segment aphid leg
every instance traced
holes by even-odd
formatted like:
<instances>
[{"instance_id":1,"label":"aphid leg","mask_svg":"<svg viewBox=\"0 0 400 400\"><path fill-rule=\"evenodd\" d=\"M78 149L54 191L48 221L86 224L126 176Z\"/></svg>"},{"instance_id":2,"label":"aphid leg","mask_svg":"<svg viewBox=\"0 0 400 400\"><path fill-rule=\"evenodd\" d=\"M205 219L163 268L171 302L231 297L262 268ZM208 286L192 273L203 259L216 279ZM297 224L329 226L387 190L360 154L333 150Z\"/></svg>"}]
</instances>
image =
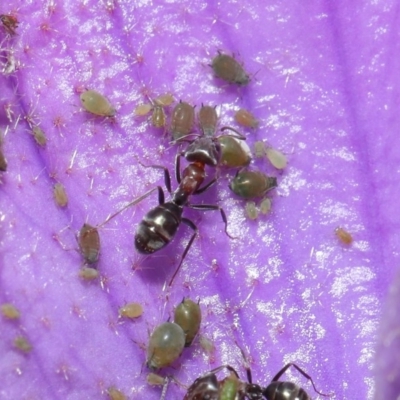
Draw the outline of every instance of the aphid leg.
<instances>
[{"instance_id":1,"label":"aphid leg","mask_svg":"<svg viewBox=\"0 0 400 400\"><path fill-rule=\"evenodd\" d=\"M311 376L307 374L304 370L294 363L288 363L279 371L271 381L271 382L278 381L281 376L291 367L293 367L299 372L307 379L310 380L315 392L322 396L326 397L330 397L333 395L331 394L325 394L318 391Z\"/></svg>"},{"instance_id":2,"label":"aphid leg","mask_svg":"<svg viewBox=\"0 0 400 400\"><path fill-rule=\"evenodd\" d=\"M166 399L166 395L168 387L170 380L169 376L164 378L164 383L161 395L160 400L164 400Z\"/></svg>"},{"instance_id":3,"label":"aphid leg","mask_svg":"<svg viewBox=\"0 0 400 400\"><path fill-rule=\"evenodd\" d=\"M99 228L101 227L110 221L112 219L121 213L128 208L132 206L137 204L146 198L156 190L158 190L159 204L163 204L165 200L165 198L163 190L161 186L156 186L156 187L150 190L143 195L129 203L121 209L115 213L106 218L106 220L97 227Z\"/></svg>"},{"instance_id":4,"label":"aphid leg","mask_svg":"<svg viewBox=\"0 0 400 400\"><path fill-rule=\"evenodd\" d=\"M239 381L240 378L239 375L235 369L229 365L223 365L221 366L216 368L210 371L203 375L204 376L206 376L212 374L216 374L220 371L224 369L226 369L233 373Z\"/></svg>"},{"instance_id":5,"label":"aphid leg","mask_svg":"<svg viewBox=\"0 0 400 400\"><path fill-rule=\"evenodd\" d=\"M231 236L228 232L227 227L228 229L228 224L226 215L224 211L220 206L216 205L208 205L204 204L198 205L189 204L188 207L193 209L206 211L219 210L221 214L222 219L225 225L225 232L228 237L234 240L238 238Z\"/></svg>"},{"instance_id":6,"label":"aphid leg","mask_svg":"<svg viewBox=\"0 0 400 400\"><path fill-rule=\"evenodd\" d=\"M168 285L168 286L172 286L172 284L176 276L179 271L184 260L196 236L198 233L198 229L196 225L190 220L184 217L183 217L181 221L191 228L194 232L191 237L182 255L179 263Z\"/></svg>"}]
</instances>

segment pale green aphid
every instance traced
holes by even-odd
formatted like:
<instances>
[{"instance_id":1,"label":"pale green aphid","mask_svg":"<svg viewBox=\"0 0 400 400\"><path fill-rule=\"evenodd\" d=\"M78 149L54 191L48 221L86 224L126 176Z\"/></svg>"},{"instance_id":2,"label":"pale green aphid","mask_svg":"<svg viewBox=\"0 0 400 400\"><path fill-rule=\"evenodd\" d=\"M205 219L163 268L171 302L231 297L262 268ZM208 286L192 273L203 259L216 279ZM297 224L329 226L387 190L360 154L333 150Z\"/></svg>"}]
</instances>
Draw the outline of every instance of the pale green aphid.
<instances>
[{"instance_id":1,"label":"pale green aphid","mask_svg":"<svg viewBox=\"0 0 400 400\"><path fill-rule=\"evenodd\" d=\"M9 303L5 303L0 306L0 308L2 313L5 318L10 319L17 319L20 317L20 313L19 311L13 304Z\"/></svg>"},{"instance_id":2,"label":"pale green aphid","mask_svg":"<svg viewBox=\"0 0 400 400\"><path fill-rule=\"evenodd\" d=\"M32 131L34 138L38 145L42 146L42 147L46 146L47 140L47 139L42 129L38 126L33 126L32 129Z\"/></svg>"},{"instance_id":3,"label":"pale green aphid","mask_svg":"<svg viewBox=\"0 0 400 400\"><path fill-rule=\"evenodd\" d=\"M280 169L284 169L287 165L287 159L285 155L281 152L275 149L271 148L267 148L266 151L266 155L268 159L275 168Z\"/></svg>"},{"instance_id":4,"label":"pale green aphid","mask_svg":"<svg viewBox=\"0 0 400 400\"><path fill-rule=\"evenodd\" d=\"M250 201L248 202L247 202L245 207L247 216L250 220L256 220L258 216L258 210L257 210L255 202L251 201Z\"/></svg>"},{"instance_id":5,"label":"pale green aphid","mask_svg":"<svg viewBox=\"0 0 400 400\"><path fill-rule=\"evenodd\" d=\"M82 93L81 93L80 97L81 103L85 110L93 114L106 117L115 117L116 111L105 97L101 94L93 90L88 90Z\"/></svg>"},{"instance_id":6,"label":"pale green aphid","mask_svg":"<svg viewBox=\"0 0 400 400\"><path fill-rule=\"evenodd\" d=\"M238 390L238 381L236 377L232 374L232 375L224 380L221 386L221 390L219 398L221 400L234 400L237 398Z\"/></svg>"},{"instance_id":7,"label":"pale green aphid","mask_svg":"<svg viewBox=\"0 0 400 400\"><path fill-rule=\"evenodd\" d=\"M269 198L264 198L260 204L260 212L263 214L268 214L266 213L270 212L272 204L270 199Z\"/></svg>"}]
</instances>

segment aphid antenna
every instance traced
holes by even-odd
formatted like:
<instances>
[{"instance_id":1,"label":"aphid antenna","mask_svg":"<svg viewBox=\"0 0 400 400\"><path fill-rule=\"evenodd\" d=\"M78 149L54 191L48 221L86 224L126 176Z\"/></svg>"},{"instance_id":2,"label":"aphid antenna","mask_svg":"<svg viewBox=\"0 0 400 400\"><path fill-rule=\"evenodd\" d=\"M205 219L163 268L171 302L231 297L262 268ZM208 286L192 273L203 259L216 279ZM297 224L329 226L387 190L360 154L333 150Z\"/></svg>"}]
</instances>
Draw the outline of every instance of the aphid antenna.
<instances>
[{"instance_id":1,"label":"aphid antenna","mask_svg":"<svg viewBox=\"0 0 400 400\"><path fill-rule=\"evenodd\" d=\"M253 283L252 288L247 296L243 302L241 302L237 310L238 311L242 309L243 309L246 304L250 299L253 294L253 293L255 289L255 285Z\"/></svg>"},{"instance_id":2,"label":"aphid antenna","mask_svg":"<svg viewBox=\"0 0 400 400\"><path fill-rule=\"evenodd\" d=\"M27 113L23 118L27 123L30 129L33 129L34 126L38 126L40 123L41 122L39 118L36 120L37 116L35 115L35 111L38 105L39 101L39 96L36 101L35 105L34 106L32 101L29 102L29 109Z\"/></svg>"},{"instance_id":3,"label":"aphid antenna","mask_svg":"<svg viewBox=\"0 0 400 400\"><path fill-rule=\"evenodd\" d=\"M50 12L49 15L46 19L46 21L42 22L37 29L39 31L45 32L49 32L51 31L61 35L64 37L72 39L74 37L69 34L62 33L58 30L51 27L50 28L49 21L52 15ZM56 23L58 24L64 20L68 18L68 16L66 15L62 18L57 20Z\"/></svg>"},{"instance_id":4,"label":"aphid antenna","mask_svg":"<svg viewBox=\"0 0 400 400\"><path fill-rule=\"evenodd\" d=\"M42 168L42 169L37 176L32 178L31 182L33 183L37 183L36 182L40 176L43 172L44 171L48 168L46 166ZM32 175L32 170L31 173Z\"/></svg>"},{"instance_id":5,"label":"aphid antenna","mask_svg":"<svg viewBox=\"0 0 400 400\"><path fill-rule=\"evenodd\" d=\"M73 170L72 169L72 168L74 164L77 153L77 149L75 149L72 155L70 163L67 169L67 171Z\"/></svg>"},{"instance_id":6,"label":"aphid antenna","mask_svg":"<svg viewBox=\"0 0 400 400\"><path fill-rule=\"evenodd\" d=\"M0 145L2 144L5 137L7 136L9 128L9 125L7 125L4 132L2 133L0 133Z\"/></svg>"},{"instance_id":7,"label":"aphid antenna","mask_svg":"<svg viewBox=\"0 0 400 400\"><path fill-rule=\"evenodd\" d=\"M15 122L13 130L14 129L15 131L18 126L19 122L21 118L21 114L18 114L18 116ZM8 118L11 124L12 120L11 122L9 118Z\"/></svg>"},{"instance_id":8,"label":"aphid antenna","mask_svg":"<svg viewBox=\"0 0 400 400\"><path fill-rule=\"evenodd\" d=\"M150 95L152 92L151 88L152 84L153 77L151 77L147 85L146 83L145 83L142 77L139 76L139 72L137 72L138 79L140 82L141 87L140 85L139 93L144 96L148 98L150 101Z\"/></svg>"}]
</instances>

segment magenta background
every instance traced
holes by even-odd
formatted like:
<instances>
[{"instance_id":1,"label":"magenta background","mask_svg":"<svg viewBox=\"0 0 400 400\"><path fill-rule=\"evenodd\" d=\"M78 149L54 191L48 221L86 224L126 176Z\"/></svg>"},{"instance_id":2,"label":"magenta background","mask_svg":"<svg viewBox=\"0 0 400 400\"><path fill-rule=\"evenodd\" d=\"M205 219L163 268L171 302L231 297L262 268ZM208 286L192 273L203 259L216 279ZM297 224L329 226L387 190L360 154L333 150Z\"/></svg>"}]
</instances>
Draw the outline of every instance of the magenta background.
<instances>
[{"instance_id":1,"label":"magenta background","mask_svg":"<svg viewBox=\"0 0 400 400\"><path fill-rule=\"evenodd\" d=\"M68 399L107 398L103 391L113 384L132 398L159 399L160 389L146 385L145 353L134 341L146 344L149 331L172 315L173 306L187 295L200 299L204 316L202 333L213 339L218 349L212 363L196 342L170 370L185 385L206 371L226 362L237 368L244 378L243 362L235 340L249 353L254 380L265 386L283 364L293 360L310 373L321 392L334 392L337 399L372 399L374 351L383 300L398 265L399 140L399 11L397 2L297 1L179 2L89 1L74 2L2 1L0 13L16 12L19 20L18 36L2 41L1 49L11 49L22 66L13 76L0 76L0 129L9 124L3 109L9 104L20 123L11 125L3 143L9 166L0 186L0 302L13 302L23 313L19 322L0 320L0 356L1 396L6 399ZM250 108L260 120L260 128L247 133L249 145L263 138L288 155L289 166L279 177L279 187L273 195L273 213L252 223L244 217L244 202L232 195L227 184L234 171L225 171L216 187L193 201L220 204L227 212L230 233L241 238L232 242L224 233L219 213L187 212L201 229L168 299L161 287L171 276L191 231L183 227L173 244L137 271L130 268L138 260L133 248L133 231L144 213L156 203L156 195L128 211L101 230L102 252L99 267L105 284L83 284L77 277L82 258L73 250L77 247L74 235L85 221L96 225L121 206L163 180L159 171L144 170L135 159L172 167L176 150L144 119L134 119L132 110L144 100L143 90L155 96L171 91L177 99L220 106L221 125L234 125L233 114L240 107ZM235 54L254 78L247 88L226 87L214 78L208 64L218 49ZM118 110L116 123L93 117L81 110L77 90L86 87L103 92ZM129 301L141 301L146 312L137 322L118 321L118 307ZM22 117L30 112L50 139L45 150L37 147ZM51 195L55 178L67 187L69 206L64 210L57 208ZM29 338L34 348L28 356L13 350L12 341L19 333ZM337 226L345 227L355 238L352 248L344 248L332 233ZM394 399L399 392L385 386L386 371L380 374L379 398ZM301 384L313 398L317 397L308 383L294 372L287 378ZM184 390L171 384L167 398L184 398ZM268 173L272 171L265 161L254 164ZM76 155L72 168L68 170L74 151Z\"/></svg>"}]
</instances>

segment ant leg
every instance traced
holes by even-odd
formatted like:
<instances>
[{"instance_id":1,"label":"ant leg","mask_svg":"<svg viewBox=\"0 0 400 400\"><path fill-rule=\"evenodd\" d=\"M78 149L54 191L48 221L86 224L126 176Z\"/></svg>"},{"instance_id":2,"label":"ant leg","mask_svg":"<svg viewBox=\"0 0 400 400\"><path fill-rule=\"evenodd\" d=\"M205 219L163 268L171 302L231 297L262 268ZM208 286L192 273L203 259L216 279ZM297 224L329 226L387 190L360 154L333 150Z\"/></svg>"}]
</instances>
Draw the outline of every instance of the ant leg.
<instances>
[{"instance_id":1,"label":"ant leg","mask_svg":"<svg viewBox=\"0 0 400 400\"><path fill-rule=\"evenodd\" d=\"M315 392L322 396L326 397L330 397L332 395L325 394L318 391L311 376L309 375L302 369L294 363L289 363L283 367L276 375L271 381L271 382L278 381L281 376L291 367L293 367L299 372L307 379L310 380Z\"/></svg>"},{"instance_id":2,"label":"ant leg","mask_svg":"<svg viewBox=\"0 0 400 400\"><path fill-rule=\"evenodd\" d=\"M227 126L225 126L221 128L221 131L224 132L225 130L229 130L235 133L237 134L235 135L228 135L241 140L246 140L246 137L239 132L235 129L231 127Z\"/></svg>"},{"instance_id":3,"label":"ant leg","mask_svg":"<svg viewBox=\"0 0 400 400\"><path fill-rule=\"evenodd\" d=\"M219 210L221 214L221 216L225 225L225 232L228 237L232 239L238 239L235 237L231 236L228 232L227 227L228 229L228 224L226 215L224 211L220 206L216 205L196 205L188 204L187 206L190 208L198 210L208 211L215 210Z\"/></svg>"},{"instance_id":4,"label":"ant leg","mask_svg":"<svg viewBox=\"0 0 400 400\"><path fill-rule=\"evenodd\" d=\"M106 220L97 227L99 228L107 223L112 219L121 213L128 208L132 206L137 204L146 198L156 190L158 190L158 196L159 204L164 204L165 198L163 190L161 186L158 186L150 190L143 195L133 201L129 203L121 209L110 216L106 218Z\"/></svg>"},{"instance_id":5,"label":"ant leg","mask_svg":"<svg viewBox=\"0 0 400 400\"><path fill-rule=\"evenodd\" d=\"M181 257L181 259L169 283L169 286L172 286L172 284L176 276L179 271L184 260L198 232L198 228L197 227L193 222L186 218L182 218L182 220L181 221L191 228L194 232L189 241Z\"/></svg>"},{"instance_id":6,"label":"ant leg","mask_svg":"<svg viewBox=\"0 0 400 400\"><path fill-rule=\"evenodd\" d=\"M206 191L207 190L217 182L217 178L214 178L203 187L197 190L193 193L195 195L200 194Z\"/></svg>"},{"instance_id":7,"label":"ant leg","mask_svg":"<svg viewBox=\"0 0 400 400\"><path fill-rule=\"evenodd\" d=\"M138 160L138 161L142 167L147 168L153 168L162 169L164 172L164 182L168 192L170 193L172 192L171 187L171 182L170 173L168 169L168 168L165 167L160 165L149 165L149 166L142 163Z\"/></svg>"},{"instance_id":8,"label":"ant leg","mask_svg":"<svg viewBox=\"0 0 400 400\"><path fill-rule=\"evenodd\" d=\"M182 153L178 153L176 156L175 161L175 174L177 183L180 184L181 182L181 176L180 163L180 159L182 155Z\"/></svg>"},{"instance_id":9,"label":"ant leg","mask_svg":"<svg viewBox=\"0 0 400 400\"><path fill-rule=\"evenodd\" d=\"M229 365L223 365L221 366L216 368L208 372L204 375L202 376L206 376L211 374L215 374L224 369L226 369L235 374L235 375L239 380L240 378L237 372L234 368Z\"/></svg>"}]
</instances>

